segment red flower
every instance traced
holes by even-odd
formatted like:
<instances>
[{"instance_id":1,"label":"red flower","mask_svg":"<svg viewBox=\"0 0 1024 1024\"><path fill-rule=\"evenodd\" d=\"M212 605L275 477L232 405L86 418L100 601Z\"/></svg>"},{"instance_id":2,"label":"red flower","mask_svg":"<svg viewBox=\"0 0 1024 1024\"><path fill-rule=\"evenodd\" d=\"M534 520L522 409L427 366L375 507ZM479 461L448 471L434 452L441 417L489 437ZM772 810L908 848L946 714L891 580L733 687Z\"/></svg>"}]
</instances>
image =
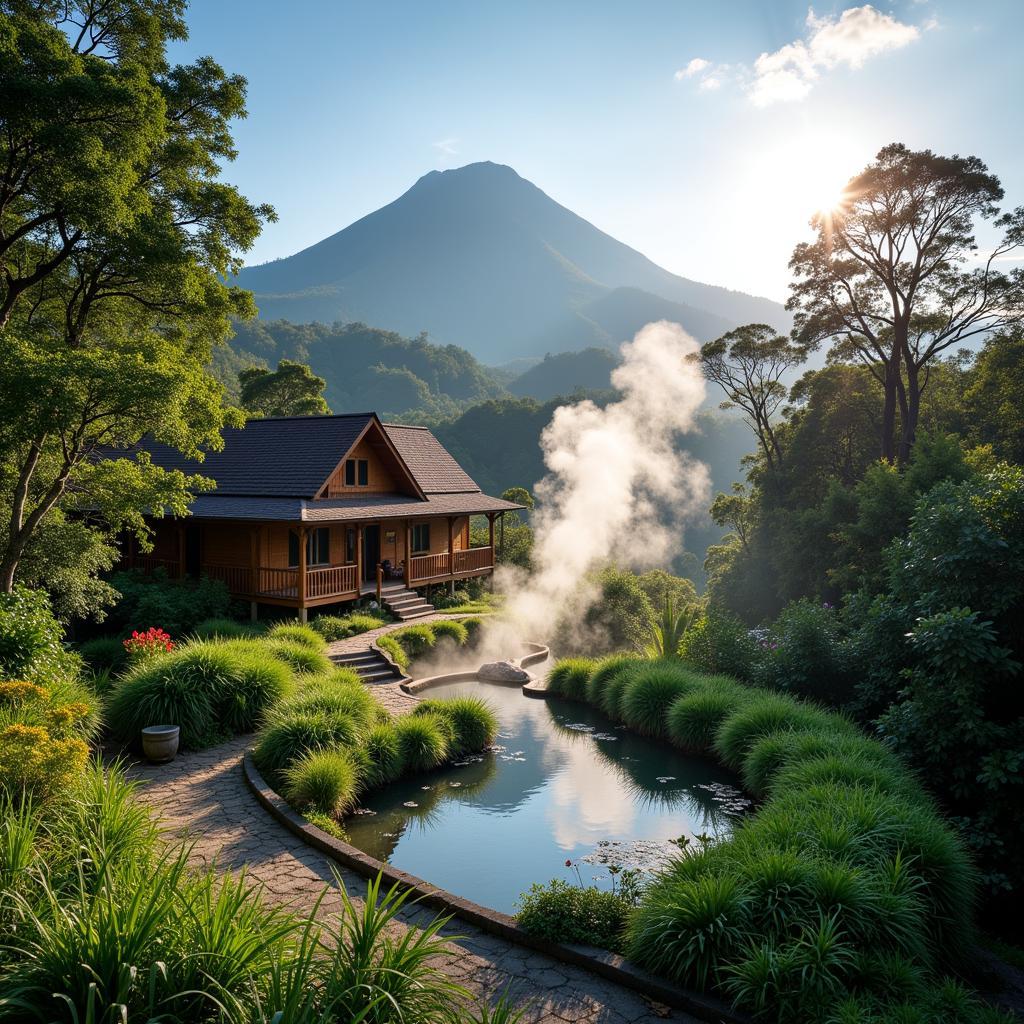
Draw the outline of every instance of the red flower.
<instances>
[{"instance_id":1,"label":"red flower","mask_svg":"<svg viewBox=\"0 0 1024 1024\"><path fill-rule=\"evenodd\" d=\"M123 646L129 655L148 656L173 650L174 644L169 634L160 628L154 626L143 632L133 631L131 636L123 641Z\"/></svg>"}]
</instances>

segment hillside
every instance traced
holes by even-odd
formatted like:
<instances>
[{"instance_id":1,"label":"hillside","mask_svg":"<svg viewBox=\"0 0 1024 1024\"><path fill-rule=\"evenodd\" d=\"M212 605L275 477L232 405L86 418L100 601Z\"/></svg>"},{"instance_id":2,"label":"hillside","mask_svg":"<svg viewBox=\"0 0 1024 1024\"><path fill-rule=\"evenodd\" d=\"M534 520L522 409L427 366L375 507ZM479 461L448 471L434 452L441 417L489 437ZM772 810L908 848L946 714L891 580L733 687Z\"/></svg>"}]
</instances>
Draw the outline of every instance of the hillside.
<instances>
[{"instance_id":1,"label":"hillside","mask_svg":"<svg viewBox=\"0 0 1024 1024\"><path fill-rule=\"evenodd\" d=\"M438 346L421 337L411 339L359 323L329 326L320 323L294 324L284 321L237 323L235 337L215 354L213 369L231 390L237 386L237 370L254 363L273 366L282 358L309 364L314 372L326 380L325 396L331 408L338 411L372 409L385 416L422 420L454 416L470 405L508 394L503 384L509 377L481 365L470 353L454 345Z\"/></svg>"},{"instance_id":2,"label":"hillside","mask_svg":"<svg viewBox=\"0 0 1024 1024\"><path fill-rule=\"evenodd\" d=\"M548 355L541 361L528 369L508 384L509 391L516 396L532 398L544 402L560 395L569 395L578 390L594 391L611 388L610 375L619 362L617 355L605 348L588 348L581 351Z\"/></svg>"},{"instance_id":3,"label":"hillside","mask_svg":"<svg viewBox=\"0 0 1024 1024\"><path fill-rule=\"evenodd\" d=\"M436 341L461 345L483 362L494 363L597 345L615 346L649 320L670 318L704 341L740 323L763 321L788 329L789 319L781 304L685 279L668 272L567 209L506 166L480 162L454 170L428 173L396 201L293 256L241 271L237 283L254 291L263 318L305 322L362 321L414 337L424 330Z\"/></svg>"}]
</instances>

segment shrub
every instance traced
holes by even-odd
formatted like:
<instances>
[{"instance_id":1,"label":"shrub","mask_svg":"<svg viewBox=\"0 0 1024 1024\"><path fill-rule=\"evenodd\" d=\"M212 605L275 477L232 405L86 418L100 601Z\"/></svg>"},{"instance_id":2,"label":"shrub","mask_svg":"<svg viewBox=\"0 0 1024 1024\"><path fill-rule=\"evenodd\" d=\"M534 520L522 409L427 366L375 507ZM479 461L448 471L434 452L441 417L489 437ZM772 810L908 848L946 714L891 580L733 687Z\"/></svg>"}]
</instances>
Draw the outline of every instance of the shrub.
<instances>
[{"instance_id":1,"label":"shrub","mask_svg":"<svg viewBox=\"0 0 1024 1024\"><path fill-rule=\"evenodd\" d=\"M30 679L45 685L57 680L76 676L79 664L78 659L64 650L62 643L63 629L53 615L45 593L16 585L12 593L0 593L0 679Z\"/></svg>"},{"instance_id":2,"label":"shrub","mask_svg":"<svg viewBox=\"0 0 1024 1024\"><path fill-rule=\"evenodd\" d=\"M691 752L702 753L710 751L722 722L743 703L743 694L738 688L705 686L695 692L678 697L669 708L666 717L666 727L669 738L674 745Z\"/></svg>"},{"instance_id":3,"label":"shrub","mask_svg":"<svg viewBox=\"0 0 1024 1024\"><path fill-rule=\"evenodd\" d=\"M365 776L365 781L368 788L376 788L392 782L401 775L405 767L398 732L392 723L380 723L370 728L363 738L361 746L366 755L367 765Z\"/></svg>"},{"instance_id":4,"label":"shrub","mask_svg":"<svg viewBox=\"0 0 1024 1024\"><path fill-rule=\"evenodd\" d=\"M328 642L347 638L378 628L389 620L383 615L378 615L363 613L352 613L345 616L317 616L310 623L310 627Z\"/></svg>"},{"instance_id":5,"label":"shrub","mask_svg":"<svg viewBox=\"0 0 1024 1024\"><path fill-rule=\"evenodd\" d=\"M382 651L386 653L404 674L409 664L409 656L400 642L391 635L385 635L378 638L375 642L376 646Z\"/></svg>"},{"instance_id":6,"label":"shrub","mask_svg":"<svg viewBox=\"0 0 1024 1024\"><path fill-rule=\"evenodd\" d=\"M555 942L581 944L621 952L624 944L624 930L632 908L630 903L617 894L592 887L582 887L569 884L559 879L553 879L545 886L537 883L519 897L517 923L529 934Z\"/></svg>"},{"instance_id":7,"label":"shrub","mask_svg":"<svg viewBox=\"0 0 1024 1024\"><path fill-rule=\"evenodd\" d=\"M314 712L275 713L261 732L253 755L257 766L274 781L292 764L309 752L356 746L360 739L357 722L350 715L318 711Z\"/></svg>"},{"instance_id":8,"label":"shrub","mask_svg":"<svg viewBox=\"0 0 1024 1024\"><path fill-rule=\"evenodd\" d=\"M468 643L469 635L467 628L459 620L440 620L430 624L436 640L450 639L456 646L464 646Z\"/></svg>"},{"instance_id":9,"label":"shrub","mask_svg":"<svg viewBox=\"0 0 1024 1024\"><path fill-rule=\"evenodd\" d=\"M637 663L638 657L628 654L619 654L606 657L596 662L595 667L588 679L585 688L585 699L590 704L603 709L603 695L608 684L613 679L626 667Z\"/></svg>"},{"instance_id":10,"label":"shrub","mask_svg":"<svg viewBox=\"0 0 1024 1024\"><path fill-rule=\"evenodd\" d=\"M855 678L836 612L830 605L804 599L788 604L773 624L762 642L764 654L753 670L753 680L758 685L812 698L834 706L844 705L853 698Z\"/></svg>"},{"instance_id":11,"label":"shrub","mask_svg":"<svg viewBox=\"0 0 1024 1024\"><path fill-rule=\"evenodd\" d=\"M490 705L484 700L474 697L456 697L437 700L424 700L413 710L415 715L434 714L450 722L453 736L450 744L449 755L455 757L482 751L492 744L498 730L498 719Z\"/></svg>"},{"instance_id":12,"label":"shrub","mask_svg":"<svg viewBox=\"0 0 1024 1024\"><path fill-rule=\"evenodd\" d=\"M192 637L199 639L239 639L250 638L261 635L262 631L256 623L245 623L229 618L210 618L200 622L192 629Z\"/></svg>"},{"instance_id":13,"label":"shrub","mask_svg":"<svg viewBox=\"0 0 1024 1024\"><path fill-rule=\"evenodd\" d=\"M123 741L134 741L143 727L161 724L180 725L182 746L194 748L207 744L225 732L247 731L254 727L272 705L287 695L294 684L290 670L259 643L247 641L207 641L191 643L158 660L143 664L123 678L112 690L107 715L112 732Z\"/></svg>"},{"instance_id":14,"label":"shrub","mask_svg":"<svg viewBox=\"0 0 1024 1024\"><path fill-rule=\"evenodd\" d=\"M285 782L283 794L287 800L301 809L310 808L316 812L339 818L349 811L355 804L359 781L359 774L350 752L343 750L318 750L309 752L288 766L283 773Z\"/></svg>"},{"instance_id":15,"label":"shrub","mask_svg":"<svg viewBox=\"0 0 1024 1024\"><path fill-rule=\"evenodd\" d=\"M116 672L122 669L127 661L127 653L121 640L115 637L106 636L94 638L79 645L78 652L90 670L94 672L110 671Z\"/></svg>"},{"instance_id":16,"label":"shrub","mask_svg":"<svg viewBox=\"0 0 1024 1024\"><path fill-rule=\"evenodd\" d=\"M273 640L283 640L306 647L314 651L323 652L325 645L325 640L318 632L309 626L293 623L278 623L268 630L267 637Z\"/></svg>"},{"instance_id":17,"label":"shrub","mask_svg":"<svg viewBox=\"0 0 1024 1024\"><path fill-rule=\"evenodd\" d=\"M173 636L183 636L190 633L204 620L230 618L229 613L231 602L229 591L224 583L203 577L198 581L170 579L161 569L149 576L135 571L116 573L111 579L111 585L122 595L110 614L110 621L130 630L145 628L157 622Z\"/></svg>"},{"instance_id":18,"label":"shrub","mask_svg":"<svg viewBox=\"0 0 1024 1024\"><path fill-rule=\"evenodd\" d=\"M398 739L401 760L406 770L417 772L427 771L437 767L448 758L448 741L445 734L451 729L439 716L432 714L402 716L395 721L394 726Z\"/></svg>"},{"instance_id":19,"label":"shrub","mask_svg":"<svg viewBox=\"0 0 1024 1024\"><path fill-rule=\"evenodd\" d=\"M667 729L666 722L668 710L673 701L695 687L695 675L681 664L662 659L639 666L630 674L619 701L619 707L623 721L629 726L644 735L659 737L666 735Z\"/></svg>"},{"instance_id":20,"label":"shrub","mask_svg":"<svg viewBox=\"0 0 1024 1024\"><path fill-rule=\"evenodd\" d=\"M583 701L586 697L586 684L596 664L593 659L578 657L561 659L551 670L547 678L547 689L552 693L565 699Z\"/></svg>"},{"instance_id":21,"label":"shrub","mask_svg":"<svg viewBox=\"0 0 1024 1024\"><path fill-rule=\"evenodd\" d=\"M0 728L0 793L16 799L23 795L44 798L65 792L83 771L88 755L88 748L82 740L74 737L65 739L55 738L45 727L15 723Z\"/></svg>"},{"instance_id":22,"label":"shrub","mask_svg":"<svg viewBox=\"0 0 1024 1024\"><path fill-rule=\"evenodd\" d=\"M780 695L755 691L733 712L728 715L722 723L714 741L714 749L726 765L734 769L740 769L747 751L762 736L780 730L807 731L813 729L829 732L849 731L853 728L842 720L819 709Z\"/></svg>"},{"instance_id":23,"label":"shrub","mask_svg":"<svg viewBox=\"0 0 1024 1024\"><path fill-rule=\"evenodd\" d=\"M611 719L617 721L621 720L621 696L632 678L634 672L638 670L642 663L637 659L631 659L632 664L626 664L606 675L605 681L599 696L599 708Z\"/></svg>"},{"instance_id":24,"label":"shrub","mask_svg":"<svg viewBox=\"0 0 1024 1024\"><path fill-rule=\"evenodd\" d=\"M278 659L286 663L298 672L323 674L331 671L333 664L327 656L319 650L315 650L304 644L286 640L271 640L266 642L266 648Z\"/></svg>"},{"instance_id":25,"label":"shrub","mask_svg":"<svg viewBox=\"0 0 1024 1024\"><path fill-rule=\"evenodd\" d=\"M699 620L685 633L680 650L681 656L696 668L711 674L726 674L742 680L749 680L763 653L758 643L739 619L720 609L710 606Z\"/></svg>"},{"instance_id":26,"label":"shrub","mask_svg":"<svg viewBox=\"0 0 1024 1024\"><path fill-rule=\"evenodd\" d=\"M424 624L419 624L411 626L407 626L388 635L399 642L410 660L414 659L432 648L436 641L435 633L430 625Z\"/></svg>"}]
</instances>

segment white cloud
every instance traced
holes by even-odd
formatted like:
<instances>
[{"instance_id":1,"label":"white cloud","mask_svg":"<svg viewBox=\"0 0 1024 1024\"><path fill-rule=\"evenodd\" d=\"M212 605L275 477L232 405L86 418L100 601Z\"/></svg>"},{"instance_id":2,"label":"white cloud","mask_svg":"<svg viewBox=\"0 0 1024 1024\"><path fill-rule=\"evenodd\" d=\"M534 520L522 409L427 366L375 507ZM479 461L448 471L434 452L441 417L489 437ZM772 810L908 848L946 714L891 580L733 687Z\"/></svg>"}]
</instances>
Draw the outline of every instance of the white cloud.
<instances>
[{"instance_id":1,"label":"white cloud","mask_svg":"<svg viewBox=\"0 0 1024 1024\"><path fill-rule=\"evenodd\" d=\"M722 84L722 79L718 75L713 73L703 78L699 84L698 89L701 92L711 91L719 89Z\"/></svg>"},{"instance_id":2,"label":"white cloud","mask_svg":"<svg viewBox=\"0 0 1024 1024\"><path fill-rule=\"evenodd\" d=\"M695 57L689 61L685 67L676 71L674 76L676 80L681 80L695 76L709 67L711 62L705 58Z\"/></svg>"},{"instance_id":3,"label":"white cloud","mask_svg":"<svg viewBox=\"0 0 1024 1024\"><path fill-rule=\"evenodd\" d=\"M867 4L863 6L844 10L838 19L829 17L817 18L812 8L808 10L806 38L789 43L774 52L761 54L755 61L752 80L748 86L748 94L755 104L762 107L777 102L790 102L802 99L811 91L812 84L823 71L842 65L858 70L870 58L885 52L903 48L920 37L921 30L913 25L903 23Z\"/></svg>"},{"instance_id":4,"label":"white cloud","mask_svg":"<svg viewBox=\"0 0 1024 1024\"><path fill-rule=\"evenodd\" d=\"M458 155L457 144L461 141L457 138L446 138L432 143L433 148L443 155L450 156Z\"/></svg>"}]
</instances>

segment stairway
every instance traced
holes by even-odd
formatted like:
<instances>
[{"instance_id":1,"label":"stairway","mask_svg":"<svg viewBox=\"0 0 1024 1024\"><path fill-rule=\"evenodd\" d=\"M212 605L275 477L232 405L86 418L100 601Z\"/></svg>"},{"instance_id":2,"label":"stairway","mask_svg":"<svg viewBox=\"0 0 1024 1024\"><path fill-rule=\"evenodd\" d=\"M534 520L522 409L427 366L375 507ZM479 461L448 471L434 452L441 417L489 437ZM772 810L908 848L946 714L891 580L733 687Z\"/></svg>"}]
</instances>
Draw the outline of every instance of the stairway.
<instances>
[{"instance_id":1,"label":"stairway","mask_svg":"<svg viewBox=\"0 0 1024 1024\"><path fill-rule=\"evenodd\" d=\"M339 654L332 655L331 659L337 666L353 669L360 677L363 682L369 684L377 684L394 682L404 678L400 673L375 650L370 649L365 651Z\"/></svg>"},{"instance_id":2,"label":"stairway","mask_svg":"<svg viewBox=\"0 0 1024 1024\"><path fill-rule=\"evenodd\" d=\"M383 590L381 599L386 608L398 619L403 622L436 613L436 609L413 590L401 588Z\"/></svg>"}]
</instances>

